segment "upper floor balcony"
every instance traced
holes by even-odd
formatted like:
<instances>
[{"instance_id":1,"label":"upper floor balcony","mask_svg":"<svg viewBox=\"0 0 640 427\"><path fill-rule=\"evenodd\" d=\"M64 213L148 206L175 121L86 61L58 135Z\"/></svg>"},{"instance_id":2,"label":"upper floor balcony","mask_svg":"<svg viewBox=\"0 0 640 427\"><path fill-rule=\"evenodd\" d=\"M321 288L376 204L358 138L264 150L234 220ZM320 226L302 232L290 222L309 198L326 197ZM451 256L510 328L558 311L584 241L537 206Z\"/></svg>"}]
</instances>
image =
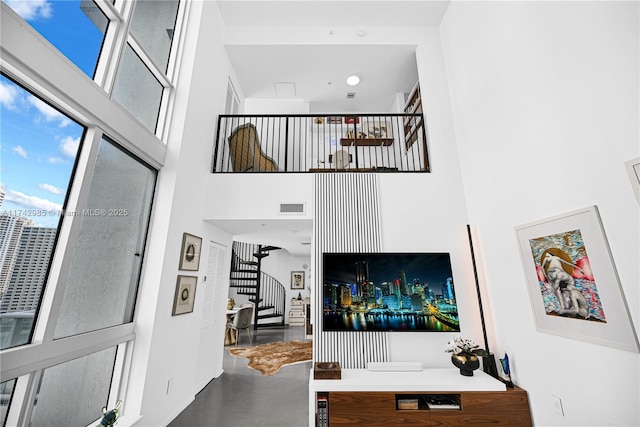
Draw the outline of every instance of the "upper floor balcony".
<instances>
[{"instance_id":1,"label":"upper floor balcony","mask_svg":"<svg viewBox=\"0 0 640 427\"><path fill-rule=\"evenodd\" d=\"M373 114L361 114L345 113L328 115L219 115L211 172L253 173L300 172L429 172L429 162L423 113Z\"/></svg>"}]
</instances>

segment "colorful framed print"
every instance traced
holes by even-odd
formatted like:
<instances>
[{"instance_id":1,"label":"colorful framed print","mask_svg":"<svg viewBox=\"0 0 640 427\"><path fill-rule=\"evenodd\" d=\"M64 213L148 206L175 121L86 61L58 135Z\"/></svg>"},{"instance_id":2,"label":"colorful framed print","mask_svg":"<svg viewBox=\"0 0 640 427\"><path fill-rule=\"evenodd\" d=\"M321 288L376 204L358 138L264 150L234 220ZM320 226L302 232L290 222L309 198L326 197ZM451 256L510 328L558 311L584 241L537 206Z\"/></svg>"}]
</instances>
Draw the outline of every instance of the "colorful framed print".
<instances>
[{"instance_id":1,"label":"colorful framed print","mask_svg":"<svg viewBox=\"0 0 640 427\"><path fill-rule=\"evenodd\" d=\"M637 336L634 328L596 205L532 223L516 227L516 233L536 326L539 331L635 352L640 350Z\"/></svg>"},{"instance_id":2,"label":"colorful framed print","mask_svg":"<svg viewBox=\"0 0 640 427\"><path fill-rule=\"evenodd\" d=\"M174 298L174 301L172 313L173 316L189 313L193 311L194 305L197 282L197 276L192 276L178 275L177 280Z\"/></svg>"},{"instance_id":3,"label":"colorful framed print","mask_svg":"<svg viewBox=\"0 0 640 427\"><path fill-rule=\"evenodd\" d=\"M201 238L187 233L183 233L183 237L180 257L179 270L194 271L198 271L199 265L202 241Z\"/></svg>"}]
</instances>

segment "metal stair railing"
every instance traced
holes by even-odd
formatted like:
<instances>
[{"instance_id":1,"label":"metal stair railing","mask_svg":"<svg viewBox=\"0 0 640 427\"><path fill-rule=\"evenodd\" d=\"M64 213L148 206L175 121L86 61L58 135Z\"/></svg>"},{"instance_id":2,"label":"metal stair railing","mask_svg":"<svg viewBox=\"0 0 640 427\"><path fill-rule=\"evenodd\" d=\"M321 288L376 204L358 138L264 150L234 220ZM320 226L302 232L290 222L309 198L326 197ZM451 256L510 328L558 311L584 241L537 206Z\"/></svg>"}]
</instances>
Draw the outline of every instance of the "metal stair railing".
<instances>
[{"instance_id":1,"label":"metal stair railing","mask_svg":"<svg viewBox=\"0 0 640 427\"><path fill-rule=\"evenodd\" d=\"M286 289L278 280L261 270L261 259L269 255L270 250L280 249L276 247L257 245L241 242L234 242L232 252L232 262L230 278L230 287L235 289L237 295L247 295L250 301L255 304L254 317L254 328L269 326L284 326L284 321L286 297ZM281 322L260 323L260 320L281 317ZM248 259L256 257L256 261Z\"/></svg>"}]
</instances>

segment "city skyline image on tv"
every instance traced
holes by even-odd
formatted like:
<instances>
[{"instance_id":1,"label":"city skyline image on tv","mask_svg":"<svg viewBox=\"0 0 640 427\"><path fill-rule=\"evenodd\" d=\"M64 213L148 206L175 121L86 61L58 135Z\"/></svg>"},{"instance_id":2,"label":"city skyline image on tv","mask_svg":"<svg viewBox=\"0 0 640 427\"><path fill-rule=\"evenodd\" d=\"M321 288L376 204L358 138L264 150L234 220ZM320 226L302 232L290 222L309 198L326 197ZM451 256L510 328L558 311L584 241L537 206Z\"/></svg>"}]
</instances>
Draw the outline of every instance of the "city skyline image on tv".
<instances>
[{"instance_id":1,"label":"city skyline image on tv","mask_svg":"<svg viewBox=\"0 0 640 427\"><path fill-rule=\"evenodd\" d=\"M456 332L460 331L454 283L449 253L324 253L323 258L323 331L339 331Z\"/></svg>"}]
</instances>

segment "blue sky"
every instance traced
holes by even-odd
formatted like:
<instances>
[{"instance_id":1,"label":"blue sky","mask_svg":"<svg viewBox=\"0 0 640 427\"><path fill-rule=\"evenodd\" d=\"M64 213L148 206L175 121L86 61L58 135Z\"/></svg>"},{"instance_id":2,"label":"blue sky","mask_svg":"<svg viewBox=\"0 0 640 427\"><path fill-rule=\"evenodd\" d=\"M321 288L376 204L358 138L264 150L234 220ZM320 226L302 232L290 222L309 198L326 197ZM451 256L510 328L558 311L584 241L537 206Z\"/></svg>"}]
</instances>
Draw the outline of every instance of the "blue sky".
<instances>
[{"instance_id":1,"label":"blue sky","mask_svg":"<svg viewBox=\"0 0 640 427\"><path fill-rule=\"evenodd\" d=\"M2 75L0 79L0 184L6 194L0 211L24 213L34 209L38 215L20 215L33 219L37 225L56 227L60 218L54 212L62 209L77 151L84 128ZM83 13L79 8L79 1L15 0L3 0L14 10L88 75L92 78L102 41L102 34Z\"/></svg>"}]
</instances>

